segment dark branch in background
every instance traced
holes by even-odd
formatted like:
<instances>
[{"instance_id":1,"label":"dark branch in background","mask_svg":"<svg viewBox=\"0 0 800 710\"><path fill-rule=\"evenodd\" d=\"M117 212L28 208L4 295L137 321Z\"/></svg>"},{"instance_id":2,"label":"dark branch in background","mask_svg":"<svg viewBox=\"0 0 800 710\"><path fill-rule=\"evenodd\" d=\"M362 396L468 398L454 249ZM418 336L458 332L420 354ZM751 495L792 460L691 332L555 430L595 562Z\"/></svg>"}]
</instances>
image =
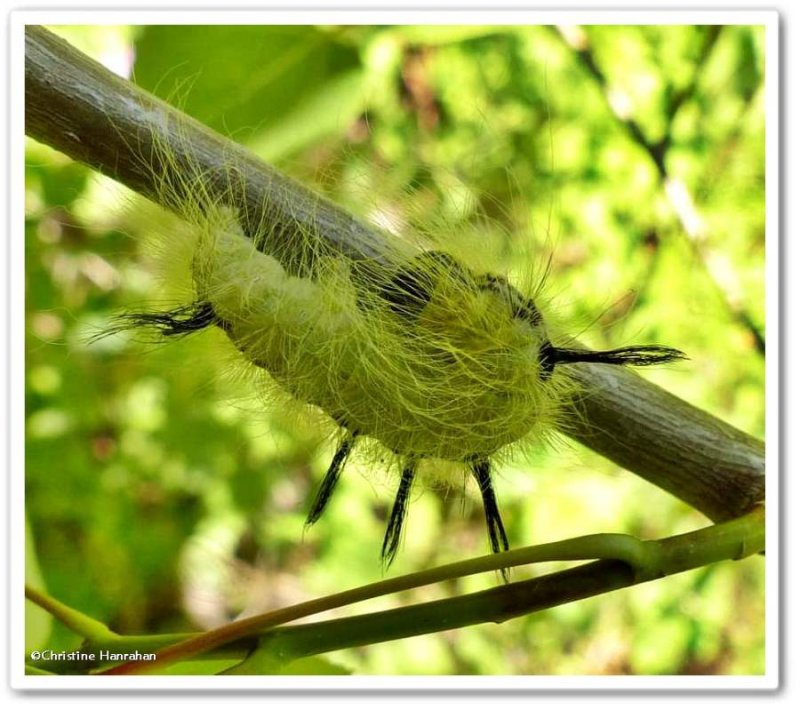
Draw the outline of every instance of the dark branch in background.
<instances>
[{"instance_id":1,"label":"dark branch in background","mask_svg":"<svg viewBox=\"0 0 800 710\"><path fill-rule=\"evenodd\" d=\"M555 28L558 35L566 44L597 83L612 113L625 129L632 139L649 157L659 174L661 180L665 187L670 179L666 164L666 156L672 144L672 123L680 108L694 96L704 67L720 36L723 26L713 25L706 28L706 33L695 64L695 70L688 84L672 93L665 111L666 126L663 138L656 142L648 139L638 122L633 118L621 115L611 104L609 97L610 83L597 62L588 39L584 34L572 36L565 28ZM761 332L745 309L734 304L727 297L724 290L710 272L696 236L690 234L692 247L705 267L710 279L734 320L748 332L761 356L765 355L765 340ZM683 219L676 208L677 215L683 224Z\"/></svg>"},{"instance_id":2,"label":"dark branch in background","mask_svg":"<svg viewBox=\"0 0 800 710\"><path fill-rule=\"evenodd\" d=\"M673 119L685 102L691 98L696 92L703 69L717 42L723 29L722 25L707 26L703 41L694 66L694 70L690 82L682 88L675 91L672 95L667 108L668 128L665 134L665 152L670 146L672 135L670 130Z\"/></svg>"},{"instance_id":3,"label":"dark branch in background","mask_svg":"<svg viewBox=\"0 0 800 710\"><path fill-rule=\"evenodd\" d=\"M26 133L152 198L159 194L157 180L176 186L188 184L186 172L204 176L212 199L226 199L241 215L245 230L252 229L268 214L276 239L295 232L298 220L325 237L332 248L355 259L384 258L386 237L283 175L241 148L127 81L117 77L41 27L26 28ZM739 516L764 497L764 444L623 369L587 363L568 366L583 388L565 433L683 500L717 521ZM159 153L153 147L166 145L175 157L169 164L145 164ZM235 195L230 196L231 183L239 187Z\"/></svg>"},{"instance_id":4,"label":"dark branch in background","mask_svg":"<svg viewBox=\"0 0 800 710\"><path fill-rule=\"evenodd\" d=\"M604 97L608 102L609 88L609 83L605 75L599 67L587 39L581 33L579 42L574 38L569 37L562 27L554 28L559 36L570 48L599 86ZM646 151L655 165L662 179L666 179L667 173L664 159L667 138L664 139L664 143L660 146L649 141L636 121L630 118L622 117L609 103L609 108L631 136L632 140Z\"/></svg>"}]
</instances>

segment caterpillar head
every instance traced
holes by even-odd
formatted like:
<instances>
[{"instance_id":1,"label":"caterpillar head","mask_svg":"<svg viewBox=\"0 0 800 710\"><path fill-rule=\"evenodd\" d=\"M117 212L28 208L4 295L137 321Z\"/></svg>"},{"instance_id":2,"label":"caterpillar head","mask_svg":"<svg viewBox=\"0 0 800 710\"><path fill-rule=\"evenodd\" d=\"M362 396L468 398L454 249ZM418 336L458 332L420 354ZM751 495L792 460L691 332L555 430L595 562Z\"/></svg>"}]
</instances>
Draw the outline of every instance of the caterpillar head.
<instances>
[{"instance_id":1,"label":"caterpillar head","mask_svg":"<svg viewBox=\"0 0 800 710\"><path fill-rule=\"evenodd\" d=\"M417 326L441 335L444 339L475 351L497 348L511 351L519 349L529 356L535 353L530 366L538 369L538 379L545 383L553 374L556 364L588 362L642 366L667 362L685 357L681 351L664 346L635 346L603 351L557 347L549 339L544 319L533 299L525 296L504 277L491 274L475 275L451 256L443 252L431 251L418 256L411 266L400 269L380 291L381 297L397 315L417 322Z\"/></svg>"}]
</instances>

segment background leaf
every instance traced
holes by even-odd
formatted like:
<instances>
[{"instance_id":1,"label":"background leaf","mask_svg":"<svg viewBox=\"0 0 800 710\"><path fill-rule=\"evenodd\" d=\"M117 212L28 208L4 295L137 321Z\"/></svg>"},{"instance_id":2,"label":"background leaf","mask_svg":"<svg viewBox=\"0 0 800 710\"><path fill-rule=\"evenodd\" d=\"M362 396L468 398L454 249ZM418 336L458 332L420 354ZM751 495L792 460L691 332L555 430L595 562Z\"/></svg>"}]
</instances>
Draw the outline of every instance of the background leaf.
<instances>
[{"instance_id":1,"label":"background leaf","mask_svg":"<svg viewBox=\"0 0 800 710\"><path fill-rule=\"evenodd\" d=\"M340 39L342 30L288 26L151 26L143 28L134 45L136 56L133 75L139 85L176 104L200 121L241 141L261 141L265 148L264 154L273 160L307 146L347 125L358 112L364 100L360 95L361 69L356 49Z\"/></svg>"}]
</instances>

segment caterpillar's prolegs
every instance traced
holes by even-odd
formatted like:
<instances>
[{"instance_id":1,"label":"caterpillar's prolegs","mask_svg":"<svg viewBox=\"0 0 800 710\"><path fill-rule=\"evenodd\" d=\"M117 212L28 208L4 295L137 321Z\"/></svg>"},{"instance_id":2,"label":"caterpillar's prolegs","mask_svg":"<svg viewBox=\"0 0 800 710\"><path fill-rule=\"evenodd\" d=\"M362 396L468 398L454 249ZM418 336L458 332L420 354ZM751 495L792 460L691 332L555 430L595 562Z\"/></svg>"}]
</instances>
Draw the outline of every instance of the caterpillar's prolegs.
<instances>
[{"instance_id":1,"label":"caterpillar's prolegs","mask_svg":"<svg viewBox=\"0 0 800 710\"><path fill-rule=\"evenodd\" d=\"M490 463L488 459L472 460L470 465L471 471L479 487L483 502L485 515L491 546L493 552L508 551L509 544L502 520L491 480L490 469Z\"/></svg>"},{"instance_id":2,"label":"caterpillar's prolegs","mask_svg":"<svg viewBox=\"0 0 800 710\"><path fill-rule=\"evenodd\" d=\"M470 464L471 472L479 487L482 497L486 522L492 551L496 553L509 550L509 544L500 513L491 479L490 460L485 459L473 459ZM504 580L508 582L507 570L503 569L501 573Z\"/></svg>"},{"instance_id":3,"label":"caterpillar's prolegs","mask_svg":"<svg viewBox=\"0 0 800 710\"><path fill-rule=\"evenodd\" d=\"M509 550L509 544L500 513L491 478L490 460L483 458L470 461L470 470L480 489L491 548L494 553ZM417 459L411 459L406 464L402 472L401 479L389 518L382 548L381 556L387 566L393 561L399 546L403 525L407 512L409 496L416 471ZM314 524L321 516L330 499L358 435L358 432L348 434L337 449L311 506L306 521L307 525Z\"/></svg>"}]
</instances>

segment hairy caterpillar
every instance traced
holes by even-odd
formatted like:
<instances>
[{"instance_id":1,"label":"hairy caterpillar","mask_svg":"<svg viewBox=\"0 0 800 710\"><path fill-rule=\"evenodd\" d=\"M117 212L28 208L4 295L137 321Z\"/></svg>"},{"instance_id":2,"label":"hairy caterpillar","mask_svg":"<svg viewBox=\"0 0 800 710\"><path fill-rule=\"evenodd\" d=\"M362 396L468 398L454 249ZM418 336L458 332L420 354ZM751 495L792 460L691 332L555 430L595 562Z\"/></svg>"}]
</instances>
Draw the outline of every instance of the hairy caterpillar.
<instances>
[{"instance_id":1,"label":"hairy caterpillar","mask_svg":"<svg viewBox=\"0 0 800 710\"><path fill-rule=\"evenodd\" d=\"M194 223L195 240L191 262L194 301L170 311L123 315L116 328L150 326L166 336L181 336L212 326L222 329L248 362L267 371L276 384L293 398L327 414L340 429L336 451L308 512L307 525L319 520L354 449L367 439L377 443L398 460L400 478L381 549L381 557L388 566L396 555L415 475L423 462L456 462L472 475L481 493L491 550L497 552L510 547L492 483L492 458L521 440L541 441L560 413L562 401L575 389L564 364L589 361L614 365L652 365L684 357L680 350L654 345L595 351L557 344L534 298L511 284L506 277L468 266L446 246L392 241L385 258L349 258L333 251L323 239L298 220L295 230L277 229L267 217L245 235L235 211L218 203L210 208L200 180L197 185L182 186L180 212Z\"/></svg>"}]
</instances>

